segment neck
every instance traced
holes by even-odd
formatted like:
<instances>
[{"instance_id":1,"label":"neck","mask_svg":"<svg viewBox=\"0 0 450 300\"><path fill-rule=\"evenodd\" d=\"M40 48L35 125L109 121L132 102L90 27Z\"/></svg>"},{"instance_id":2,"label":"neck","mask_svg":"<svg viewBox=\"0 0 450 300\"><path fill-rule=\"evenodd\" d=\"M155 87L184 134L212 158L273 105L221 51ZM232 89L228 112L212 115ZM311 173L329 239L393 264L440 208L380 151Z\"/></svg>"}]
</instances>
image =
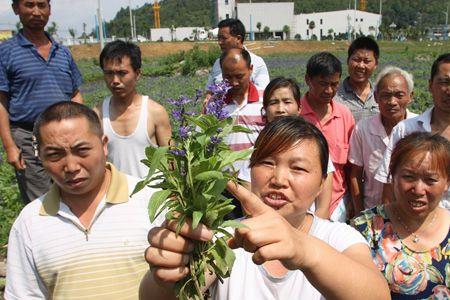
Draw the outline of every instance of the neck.
<instances>
[{"instance_id":1,"label":"neck","mask_svg":"<svg viewBox=\"0 0 450 300\"><path fill-rule=\"evenodd\" d=\"M233 100L240 106L242 105L247 97L248 93L248 89L247 92L246 92L242 94L233 95Z\"/></svg>"},{"instance_id":2,"label":"neck","mask_svg":"<svg viewBox=\"0 0 450 300\"><path fill-rule=\"evenodd\" d=\"M432 115L431 124L435 127L439 129L439 131L444 130L448 127L450 126L450 114L446 112L443 112L435 108L433 110Z\"/></svg>"},{"instance_id":3,"label":"neck","mask_svg":"<svg viewBox=\"0 0 450 300\"><path fill-rule=\"evenodd\" d=\"M321 119L327 115L330 110L332 110L332 107L330 103L325 103L327 104L321 103L319 102L312 99L311 99L309 94L307 94L306 97L306 99L308 103L311 108L319 117L319 119Z\"/></svg>"},{"instance_id":4,"label":"neck","mask_svg":"<svg viewBox=\"0 0 450 300\"><path fill-rule=\"evenodd\" d=\"M396 218L401 222L403 227L406 225L410 232L407 232L410 234L420 230L422 226L427 226L434 221L437 215L439 208L438 206L426 215L424 216L415 215L413 217L408 214L404 212L398 204L394 202L391 205L395 219Z\"/></svg>"},{"instance_id":5,"label":"neck","mask_svg":"<svg viewBox=\"0 0 450 300\"><path fill-rule=\"evenodd\" d=\"M44 31L45 30L32 30L26 27L24 27L22 33L30 42L37 46L41 45L46 44L50 41L49 40L47 36Z\"/></svg>"},{"instance_id":6,"label":"neck","mask_svg":"<svg viewBox=\"0 0 450 300\"><path fill-rule=\"evenodd\" d=\"M387 134L389 136L392 131L393 127L395 127L398 123L406 118L406 110L405 113L403 116L404 117L396 118L387 118L382 115L381 116L381 120Z\"/></svg>"},{"instance_id":7,"label":"neck","mask_svg":"<svg viewBox=\"0 0 450 300\"><path fill-rule=\"evenodd\" d=\"M78 217L79 217L87 212L95 212L98 205L105 195L107 190L108 190L111 179L111 171L105 167L105 172L102 180L100 184L94 189L84 194L79 194L75 195L73 194L69 194L61 190L61 196L64 203L68 205L72 212Z\"/></svg>"},{"instance_id":8,"label":"neck","mask_svg":"<svg viewBox=\"0 0 450 300\"><path fill-rule=\"evenodd\" d=\"M134 91L129 94L123 97L117 98L119 97L113 96L111 97L111 101L114 106L120 108L126 108L131 106L132 105L137 105L141 103L141 95L139 94L135 91Z\"/></svg>"},{"instance_id":9,"label":"neck","mask_svg":"<svg viewBox=\"0 0 450 300\"><path fill-rule=\"evenodd\" d=\"M349 83L353 90L357 95L361 95L362 93L368 89L370 89L370 83L367 79L367 81L359 82L353 81L350 77L349 79Z\"/></svg>"}]
</instances>

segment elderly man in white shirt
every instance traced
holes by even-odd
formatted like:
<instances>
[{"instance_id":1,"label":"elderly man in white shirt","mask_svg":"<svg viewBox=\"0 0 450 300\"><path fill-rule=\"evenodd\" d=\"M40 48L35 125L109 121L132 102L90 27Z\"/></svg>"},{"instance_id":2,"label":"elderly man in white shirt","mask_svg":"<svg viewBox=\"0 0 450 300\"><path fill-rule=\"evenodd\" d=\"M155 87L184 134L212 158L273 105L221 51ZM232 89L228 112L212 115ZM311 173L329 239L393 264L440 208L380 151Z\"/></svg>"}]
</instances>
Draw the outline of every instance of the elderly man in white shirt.
<instances>
[{"instance_id":1,"label":"elderly man in white shirt","mask_svg":"<svg viewBox=\"0 0 450 300\"><path fill-rule=\"evenodd\" d=\"M222 52L232 48L244 48L249 52L253 69L250 79L259 89L264 90L270 80L267 67L263 59L251 52L244 46L245 32L245 28L242 22L238 19L226 19L219 22L218 43ZM215 62L208 78L206 88L211 85L223 81L220 63L220 57Z\"/></svg>"},{"instance_id":2,"label":"elderly man in white shirt","mask_svg":"<svg viewBox=\"0 0 450 300\"><path fill-rule=\"evenodd\" d=\"M373 116L359 121L356 126L352 134L350 141L350 147L349 160L351 164L350 181L350 188L352 201L355 215L357 215L363 210L381 204L381 197L383 189L383 184L374 179L375 173L382 161L384 153L389 142L390 135L394 126L404 119L415 117L417 115L407 110L408 104L412 102L414 82L411 74L397 67L391 66L386 66L378 75L375 81L375 89L374 93L375 99L379 107L380 112Z\"/></svg>"},{"instance_id":3,"label":"elderly man in white shirt","mask_svg":"<svg viewBox=\"0 0 450 300\"><path fill-rule=\"evenodd\" d=\"M432 66L429 82L429 89L432 95L434 106L425 111L424 113L414 118L402 121L392 130L391 138L384 155L383 161L376 173L375 179L384 183L383 196L383 201L386 202L392 201L392 188L390 183L389 168L390 159L392 151L398 141L404 137L414 132L431 132L439 134L450 140L450 53L446 53L439 56L434 62ZM450 189L442 196L441 205L450 210Z\"/></svg>"}]
</instances>

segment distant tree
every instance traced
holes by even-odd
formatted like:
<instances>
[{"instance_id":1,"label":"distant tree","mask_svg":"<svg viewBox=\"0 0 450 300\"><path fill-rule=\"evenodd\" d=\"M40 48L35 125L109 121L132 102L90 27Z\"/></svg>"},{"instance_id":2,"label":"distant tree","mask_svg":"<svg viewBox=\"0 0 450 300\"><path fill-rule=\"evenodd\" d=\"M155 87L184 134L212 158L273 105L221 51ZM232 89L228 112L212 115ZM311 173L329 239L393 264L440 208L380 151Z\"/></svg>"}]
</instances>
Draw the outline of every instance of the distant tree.
<instances>
[{"instance_id":1,"label":"distant tree","mask_svg":"<svg viewBox=\"0 0 450 300\"><path fill-rule=\"evenodd\" d=\"M331 27L328 31L328 39L333 40L334 40L334 34L333 36L334 32L334 31Z\"/></svg>"},{"instance_id":2,"label":"distant tree","mask_svg":"<svg viewBox=\"0 0 450 300\"><path fill-rule=\"evenodd\" d=\"M70 35L72 38L73 39L75 40L76 36L76 30L73 28L69 28L68 31Z\"/></svg>"},{"instance_id":3,"label":"distant tree","mask_svg":"<svg viewBox=\"0 0 450 300\"><path fill-rule=\"evenodd\" d=\"M311 40L313 36L315 36L313 33L313 31L315 27L315 23L314 21L310 21L308 25L308 27L311 31L311 36L312 34ZM316 38L317 40L317 35Z\"/></svg>"},{"instance_id":4,"label":"distant tree","mask_svg":"<svg viewBox=\"0 0 450 300\"><path fill-rule=\"evenodd\" d=\"M270 34L270 28L267 26L266 25L263 29L264 34L265 38L268 38Z\"/></svg>"},{"instance_id":5,"label":"distant tree","mask_svg":"<svg viewBox=\"0 0 450 300\"><path fill-rule=\"evenodd\" d=\"M258 30L258 32L260 32L262 27L262 26L261 22L257 22L256 26Z\"/></svg>"},{"instance_id":6,"label":"distant tree","mask_svg":"<svg viewBox=\"0 0 450 300\"><path fill-rule=\"evenodd\" d=\"M48 25L47 31L51 36L55 35L57 33L58 27L57 23L53 21L49 27Z\"/></svg>"},{"instance_id":7,"label":"distant tree","mask_svg":"<svg viewBox=\"0 0 450 300\"><path fill-rule=\"evenodd\" d=\"M296 34L294 37L295 40L301 40L301 35L300 34Z\"/></svg>"},{"instance_id":8,"label":"distant tree","mask_svg":"<svg viewBox=\"0 0 450 300\"><path fill-rule=\"evenodd\" d=\"M290 27L288 25L284 25L283 29L282 30L286 37L286 39L290 39Z\"/></svg>"}]
</instances>

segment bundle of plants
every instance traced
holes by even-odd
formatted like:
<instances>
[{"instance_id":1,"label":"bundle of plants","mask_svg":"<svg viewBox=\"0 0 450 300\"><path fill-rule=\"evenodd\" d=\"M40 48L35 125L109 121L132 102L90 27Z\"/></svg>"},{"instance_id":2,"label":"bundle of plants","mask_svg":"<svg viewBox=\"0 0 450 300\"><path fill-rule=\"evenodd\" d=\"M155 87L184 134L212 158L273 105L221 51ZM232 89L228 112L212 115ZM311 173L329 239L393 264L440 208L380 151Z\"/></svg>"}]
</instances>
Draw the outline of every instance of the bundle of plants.
<instances>
[{"instance_id":1,"label":"bundle of plants","mask_svg":"<svg viewBox=\"0 0 450 300\"><path fill-rule=\"evenodd\" d=\"M173 106L172 115L177 128L171 147L147 148L146 153L147 158L142 161L149 169L147 177L137 184L134 193L146 186L160 189L152 195L149 204L149 215L152 223L159 214L164 213L167 220L178 220L177 234L187 219L191 219L193 228L197 227L200 222L211 229L214 234L213 240L208 242L196 241L189 263L190 274L175 285L177 295L179 299L203 299L202 290L206 283L205 276L207 272L215 273L220 281L229 276L235 259L234 254L225 241L231 237L227 227L241 227L240 223L232 220L224 220L224 217L234 209L230 199L222 195L228 181L237 181L236 173L233 167L234 162L246 159L249 155L249 150L237 151L232 151L224 140L230 133L243 132L249 133L248 129L241 126L234 125L234 121L224 108L225 104L224 99L230 87L226 82L208 87L213 93L206 106L204 114L195 115L186 108L201 104L202 94L199 90L193 99L183 96L178 99L168 99L169 103Z\"/></svg>"}]
</instances>

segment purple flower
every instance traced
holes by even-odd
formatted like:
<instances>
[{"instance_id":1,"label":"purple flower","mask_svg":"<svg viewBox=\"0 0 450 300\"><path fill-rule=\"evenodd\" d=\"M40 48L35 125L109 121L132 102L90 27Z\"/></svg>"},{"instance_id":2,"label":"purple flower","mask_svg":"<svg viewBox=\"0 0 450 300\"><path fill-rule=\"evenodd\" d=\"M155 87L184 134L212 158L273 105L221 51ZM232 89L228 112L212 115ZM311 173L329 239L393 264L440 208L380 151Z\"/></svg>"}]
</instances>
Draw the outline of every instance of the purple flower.
<instances>
[{"instance_id":1,"label":"purple flower","mask_svg":"<svg viewBox=\"0 0 450 300\"><path fill-rule=\"evenodd\" d=\"M210 143L213 144L217 144L221 142L222 140L223 139L215 136L211 136L210 139Z\"/></svg>"},{"instance_id":2,"label":"purple flower","mask_svg":"<svg viewBox=\"0 0 450 300\"><path fill-rule=\"evenodd\" d=\"M181 139L186 139L189 135L189 131L190 133L191 129L189 126L180 126L178 132Z\"/></svg>"},{"instance_id":3,"label":"purple flower","mask_svg":"<svg viewBox=\"0 0 450 300\"><path fill-rule=\"evenodd\" d=\"M229 117L229 112L224 108L225 104L224 101L215 99L210 99L206 107L206 114L209 114L215 116L218 120L223 120Z\"/></svg>"},{"instance_id":4,"label":"purple flower","mask_svg":"<svg viewBox=\"0 0 450 300\"><path fill-rule=\"evenodd\" d=\"M174 155L179 156L185 156L186 154L187 153L183 150L177 149L172 149L174 150L170 150L169 152Z\"/></svg>"},{"instance_id":5,"label":"purple flower","mask_svg":"<svg viewBox=\"0 0 450 300\"><path fill-rule=\"evenodd\" d=\"M184 111L180 110L173 109L172 111L172 115L175 120L179 122L182 122L184 120L183 116L183 112Z\"/></svg>"}]
</instances>

